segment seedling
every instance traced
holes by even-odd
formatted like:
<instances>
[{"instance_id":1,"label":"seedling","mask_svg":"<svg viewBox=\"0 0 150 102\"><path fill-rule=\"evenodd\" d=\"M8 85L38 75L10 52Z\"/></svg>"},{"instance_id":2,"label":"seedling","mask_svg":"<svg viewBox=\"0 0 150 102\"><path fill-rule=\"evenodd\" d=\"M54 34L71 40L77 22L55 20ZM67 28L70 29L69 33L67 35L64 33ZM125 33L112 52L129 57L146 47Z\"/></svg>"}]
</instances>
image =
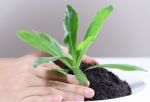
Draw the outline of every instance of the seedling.
<instances>
[{"instance_id":1,"label":"seedling","mask_svg":"<svg viewBox=\"0 0 150 102\"><path fill-rule=\"evenodd\" d=\"M53 38L47 34L46 33L38 32L35 31L31 32L26 30L22 30L17 33L18 36L24 41L33 47L43 51L46 52L52 56L53 57L42 57L37 60L33 63L33 67L37 68L36 67L41 64L46 63L53 61L59 60L67 66L72 70L78 80L80 84L85 84L87 83L87 79L85 75L81 70L79 66L80 66L81 60L82 58L86 53L91 44L95 41L104 22L112 12L113 11L113 7L111 6L106 7L96 13L96 16L94 17L87 30L84 39L78 44L77 45L77 40L78 20L78 15L76 11L69 5L67 5L66 9L65 18L63 23L65 35L64 40L64 44L67 46L70 57L66 56L66 55L58 42ZM137 70L144 71L142 68L135 66L123 64L103 64L99 65L93 66L87 69L88 70L89 70L98 66L106 67L111 68L115 68L128 71L133 71ZM58 71L64 74L65 74L65 71L63 70L56 70Z\"/></svg>"}]
</instances>

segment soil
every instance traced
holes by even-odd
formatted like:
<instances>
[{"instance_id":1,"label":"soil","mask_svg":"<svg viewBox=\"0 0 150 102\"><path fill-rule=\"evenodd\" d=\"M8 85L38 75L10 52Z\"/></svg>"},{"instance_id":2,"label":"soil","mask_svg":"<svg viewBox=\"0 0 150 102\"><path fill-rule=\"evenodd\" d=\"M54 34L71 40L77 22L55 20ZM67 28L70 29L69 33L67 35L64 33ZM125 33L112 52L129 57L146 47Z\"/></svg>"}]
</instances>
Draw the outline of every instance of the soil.
<instances>
[{"instance_id":1,"label":"soil","mask_svg":"<svg viewBox=\"0 0 150 102\"><path fill-rule=\"evenodd\" d=\"M119 77L115 75L115 74L111 72L106 69L102 68L96 68L85 71L84 70L89 67L93 65L83 63L82 62L80 67L81 69L85 74L90 82L90 86L89 87L93 89L94 89L95 93L95 96L91 99L84 99L87 101L102 100L115 98L129 95L132 93L131 90L131 89L128 83L127 82L120 79L119 78ZM70 74L72 73L71 71Z\"/></svg>"}]
</instances>

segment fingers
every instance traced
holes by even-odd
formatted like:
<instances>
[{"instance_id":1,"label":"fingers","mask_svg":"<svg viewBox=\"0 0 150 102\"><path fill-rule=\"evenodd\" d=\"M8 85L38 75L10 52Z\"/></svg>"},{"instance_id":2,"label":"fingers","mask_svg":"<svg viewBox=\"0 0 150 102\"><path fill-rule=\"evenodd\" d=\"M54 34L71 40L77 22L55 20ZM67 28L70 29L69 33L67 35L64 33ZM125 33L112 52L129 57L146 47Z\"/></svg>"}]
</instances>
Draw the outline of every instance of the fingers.
<instances>
[{"instance_id":1,"label":"fingers","mask_svg":"<svg viewBox=\"0 0 150 102\"><path fill-rule=\"evenodd\" d=\"M35 75L43 79L52 80L64 82L72 84L79 84L75 76L74 75L70 75L68 74L65 76L63 76L51 70L51 68L49 68L43 65L42 65L37 68L33 70L35 70L34 73ZM56 66L55 69L57 67L58 68L60 67Z\"/></svg>"},{"instance_id":2,"label":"fingers","mask_svg":"<svg viewBox=\"0 0 150 102\"><path fill-rule=\"evenodd\" d=\"M82 61L88 64L97 64L97 61L90 57L86 55L84 55L82 59Z\"/></svg>"},{"instance_id":3,"label":"fingers","mask_svg":"<svg viewBox=\"0 0 150 102\"><path fill-rule=\"evenodd\" d=\"M52 63L49 65L45 65L47 64L41 65L40 65L36 68L34 70L35 73L34 74L41 78L46 79L54 79L56 77L57 78L58 77L58 73L55 73L51 70L55 68L60 69L58 66ZM59 77L60 77L60 76L59 75Z\"/></svg>"},{"instance_id":4,"label":"fingers","mask_svg":"<svg viewBox=\"0 0 150 102\"><path fill-rule=\"evenodd\" d=\"M62 96L54 95L48 95L44 96L33 96L24 98L22 102L61 102L62 100Z\"/></svg>"},{"instance_id":5,"label":"fingers","mask_svg":"<svg viewBox=\"0 0 150 102\"><path fill-rule=\"evenodd\" d=\"M65 101L84 101L84 96L72 93L64 92L51 87L31 87L23 91L23 93L22 93L25 97L26 99L26 97L37 96L44 96L51 95L62 96L62 100ZM39 102L41 102L40 100Z\"/></svg>"},{"instance_id":6,"label":"fingers","mask_svg":"<svg viewBox=\"0 0 150 102\"><path fill-rule=\"evenodd\" d=\"M92 98L94 95L95 94L93 89L86 87L78 85L69 84L61 82L55 81L49 81L47 82L49 87L52 87L62 91L65 91L66 92L79 94L87 98Z\"/></svg>"}]
</instances>

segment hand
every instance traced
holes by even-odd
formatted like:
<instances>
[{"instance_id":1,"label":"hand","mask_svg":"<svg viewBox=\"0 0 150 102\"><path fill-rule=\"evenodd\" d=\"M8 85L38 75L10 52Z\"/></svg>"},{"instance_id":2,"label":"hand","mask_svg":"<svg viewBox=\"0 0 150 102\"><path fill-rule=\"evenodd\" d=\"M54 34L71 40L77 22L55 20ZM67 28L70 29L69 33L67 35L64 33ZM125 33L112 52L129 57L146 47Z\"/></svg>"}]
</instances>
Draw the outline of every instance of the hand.
<instances>
[{"instance_id":1,"label":"hand","mask_svg":"<svg viewBox=\"0 0 150 102\"><path fill-rule=\"evenodd\" d=\"M43 53L34 53L36 54L32 54L24 56L20 58L14 59L1 59L0 64L0 102L61 102L62 100L67 101L83 101L84 97L89 98L93 97L95 92L91 89L87 87L78 85L78 83L74 75L67 75L66 77L62 76L61 77L52 72L49 68L43 65L39 66L39 68L34 69L32 68L32 64L34 60L41 56L45 56L45 54ZM89 58L88 57L89 60L82 58L87 62L93 62L93 60Z\"/></svg>"}]
</instances>

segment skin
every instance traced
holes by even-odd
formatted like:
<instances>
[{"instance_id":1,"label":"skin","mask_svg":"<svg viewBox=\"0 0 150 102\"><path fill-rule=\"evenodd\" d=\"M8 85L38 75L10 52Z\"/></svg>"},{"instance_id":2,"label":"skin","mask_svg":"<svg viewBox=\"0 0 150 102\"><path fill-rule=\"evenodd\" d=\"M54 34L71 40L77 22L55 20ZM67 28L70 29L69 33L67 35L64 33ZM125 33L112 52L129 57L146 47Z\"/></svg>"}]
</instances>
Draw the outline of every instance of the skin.
<instances>
[{"instance_id":1,"label":"skin","mask_svg":"<svg viewBox=\"0 0 150 102\"><path fill-rule=\"evenodd\" d=\"M72 101L84 101L84 98L91 98L95 95L93 89L87 87L89 86L88 82L86 86L83 86L79 85L75 77L76 76L71 75L61 76L57 73L54 73L54 72L50 70L54 67L60 68L51 63L52 64L44 64L37 67L39 68L32 68L32 63L39 57L43 56L47 56L47 54L41 52L30 54L29 54L19 58L7 59L0 59L0 102L51 102ZM87 56L83 56L83 61L86 63L91 63L95 64L97 62L91 58Z\"/></svg>"}]
</instances>

